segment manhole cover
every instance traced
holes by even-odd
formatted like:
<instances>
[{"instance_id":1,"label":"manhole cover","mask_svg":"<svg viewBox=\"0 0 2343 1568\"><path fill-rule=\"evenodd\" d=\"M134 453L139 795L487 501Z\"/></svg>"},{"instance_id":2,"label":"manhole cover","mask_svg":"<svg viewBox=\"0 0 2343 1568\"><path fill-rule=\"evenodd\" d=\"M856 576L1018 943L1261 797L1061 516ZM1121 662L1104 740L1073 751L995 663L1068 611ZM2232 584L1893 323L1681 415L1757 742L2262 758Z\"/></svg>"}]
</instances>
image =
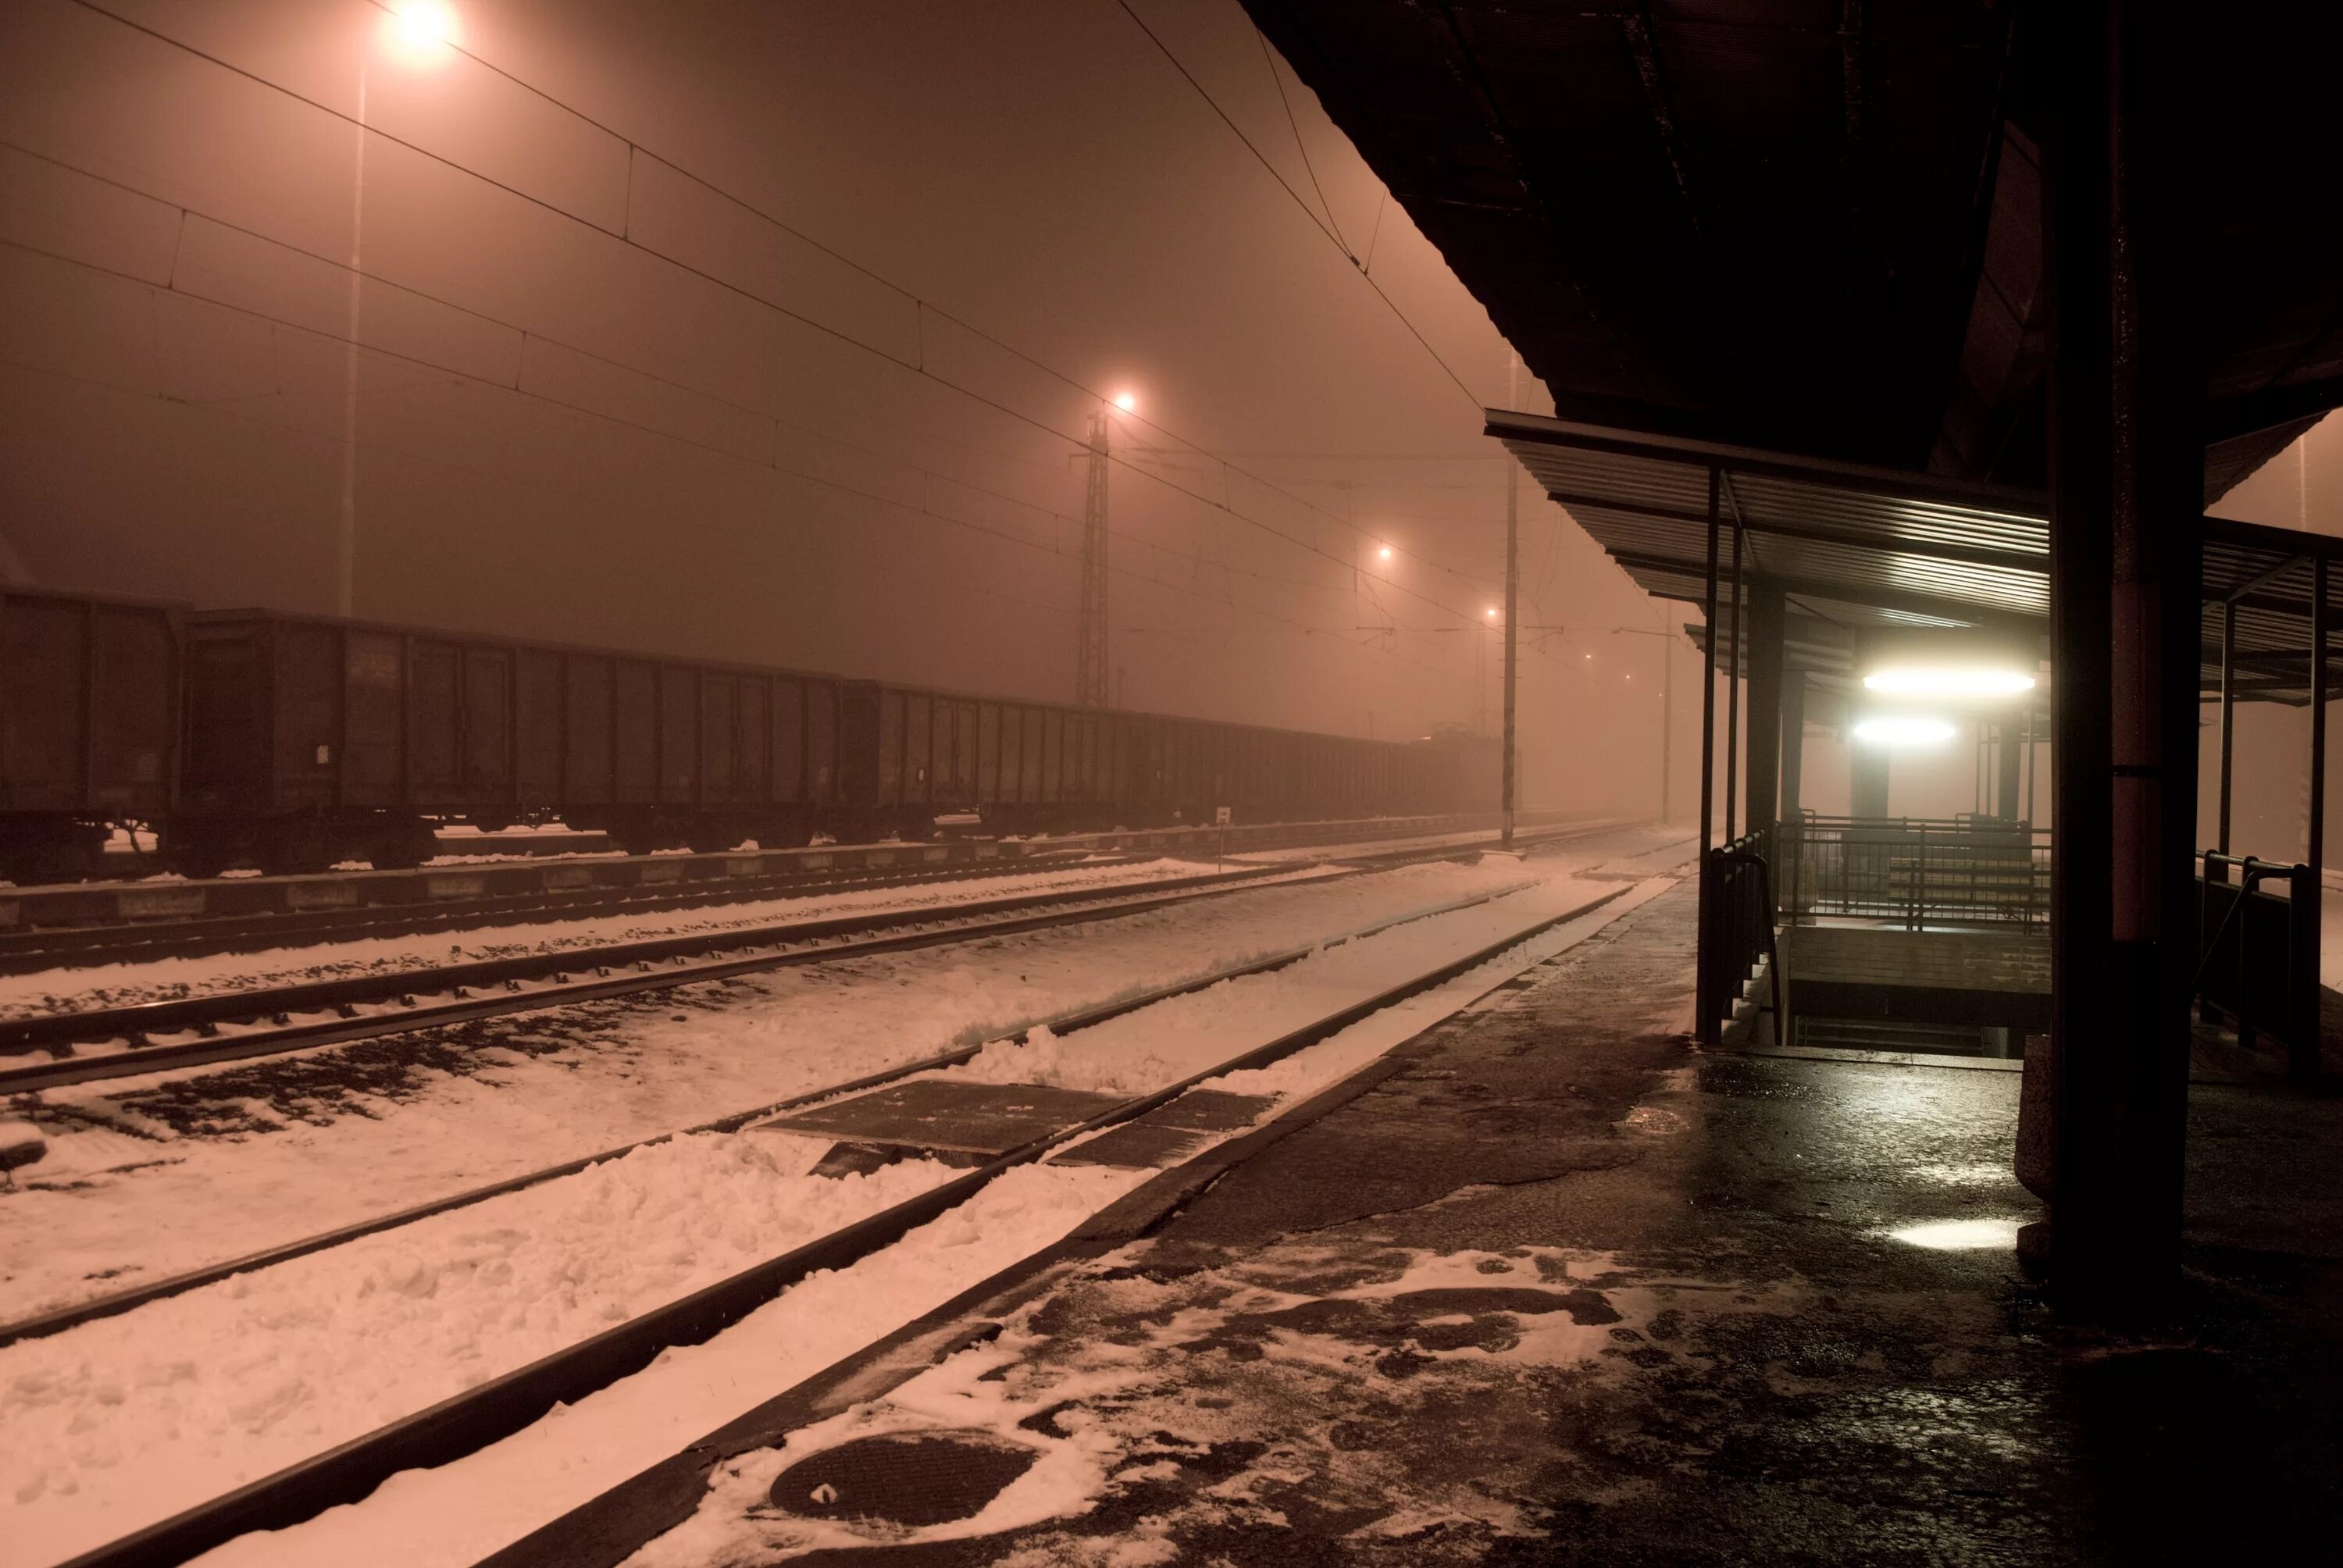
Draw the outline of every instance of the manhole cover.
<instances>
[{"instance_id":1,"label":"manhole cover","mask_svg":"<svg viewBox=\"0 0 2343 1568\"><path fill-rule=\"evenodd\" d=\"M800 1516L834 1519L873 1518L910 1526L924 1526L972 1517L1035 1462L1038 1452L978 1430L894 1433L859 1439L813 1454L784 1470L774 1481L769 1497L775 1507Z\"/></svg>"}]
</instances>

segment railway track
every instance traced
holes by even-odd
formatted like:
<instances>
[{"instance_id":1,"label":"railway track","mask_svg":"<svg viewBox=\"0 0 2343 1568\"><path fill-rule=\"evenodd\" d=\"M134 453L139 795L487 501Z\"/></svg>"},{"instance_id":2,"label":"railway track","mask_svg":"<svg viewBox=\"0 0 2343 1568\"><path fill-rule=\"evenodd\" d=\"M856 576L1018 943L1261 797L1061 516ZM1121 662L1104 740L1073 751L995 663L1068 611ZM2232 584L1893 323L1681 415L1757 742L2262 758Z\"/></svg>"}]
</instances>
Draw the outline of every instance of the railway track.
<instances>
[{"instance_id":1,"label":"railway track","mask_svg":"<svg viewBox=\"0 0 2343 1568\"><path fill-rule=\"evenodd\" d=\"M755 1121L970 1060L997 1040L981 1040L668 1132L639 1140L80 1303L0 1325L0 1348L22 1340L45 1337L232 1277L275 1265L572 1174L644 1148L698 1133L735 1131ZM1399 927L1485 904L1533 885L1526 881L1411 911L1262 958L1224 967L1116 1000L1070 1010L997 1038L1024 1045L1037 1028L1063 1038L1151 1006L1229 981L1288 968L1322 949L1378 935Z\"/></svg>"},{"instance_id":2,"label":"railway track","mask_svg":"<svg viewBox=\"0 0 2343 1568\"><path fill-rule=\"evenodd\" d=\"M940 841L833 847L819 850L582 861L568 865L449 867L407 873L357 872L323 879L277 879L267 888L253 879L65 894L64 922L26 912L39 900L0 892L0 906L16 902L18 925L0 925L0 975L433 933L488 925L545 923L599 916L649 914L727 904L1015 874L1080 862L1106 866L1213 851L1213 843L1191 832L1096 835L1056 844ZM1373 823L1339 822L1246 829L1230 848L1237 853L1343 844L1379 829ZM271 890L277 896L257 905L235 906Z\"/></svg>"},{"instance_id":3,"label":"railway track","mask_svg":"<svg viewBox=\"0 0 2343 1568\"><path fill-rule=\"evenodd\" d=\"M890 889L1027 873L1074 865L1111 867L1161 858L1136 853L1098 857L1075 849L1021 858L892 870L807 871L699 882L590 887L450 900L420 907L372 905L350 909L211 917L147 923L31 930L0 934L0 974L39 972L58 968L142 962L164 958L237 953L496 926L538 924L605 916L645 915L761 900Z\"/></svg>"},{"instance_id":4,"label":"railway track","mask_svg":"<svg viewBox=\"0 0 2343 1568\"><path fill-rule=\"evenodd\" d=\"M1147 882L1082 888L970 901L939 910L885 912L671 936L282 986L22 1017L0 1023L0 1093L23 1093L173 1068L206 1065L690 984L726 980L756 972L976 940L1137 914L1268 884L1298 869L1284 862ZM1350 857L1342 877L1480 853L1490 846L1481 841ZM1574 827L1517 838L1523 847L1536 847L1602 829Z\"/></svg>"},{"instance_id":5,"label":"railway track","mask_svg":"<svg viewBox=\"0 0 2343 1568\"><path fill-rule=\"evenodd\" d=\"M1631 890L1624 884L1565 910L1528 920L1492 940L1156 1089L1128 1096L1031 1139L917 1195L372 1431L70 1560L65 1568L134 1568L182 1562L254 1530L286 1529L337 1504L357 1502L399 1471L449 1463L528 1426L559 1405L576 1402L644 1368L669 1349L703 1342L812 1273L850 1267L967 1201L1007 1171L1048 1158L1072 1141L1146 1116L1212 1079L1275 1062L1388 1009L1464 976L1546 931L1583 917ZM1234 977L1232 971L1206 976L1063 1020L1061 1033L1083 1029ZM709 1125L745 1125L780 1109L949 1064L940 1057ZM1297 961L1311 950L1298 949L1242 968L1256 973ZM1354 937L1462 908L1458 905L1388 920ZM513 1189L503 1184L447 1201L444 1209ZM590 1159L519 1180L526 1184L582 1168ZM387 1221L396 1224L423 1216L416 1211Z\"/></svg>"}]
</instances>

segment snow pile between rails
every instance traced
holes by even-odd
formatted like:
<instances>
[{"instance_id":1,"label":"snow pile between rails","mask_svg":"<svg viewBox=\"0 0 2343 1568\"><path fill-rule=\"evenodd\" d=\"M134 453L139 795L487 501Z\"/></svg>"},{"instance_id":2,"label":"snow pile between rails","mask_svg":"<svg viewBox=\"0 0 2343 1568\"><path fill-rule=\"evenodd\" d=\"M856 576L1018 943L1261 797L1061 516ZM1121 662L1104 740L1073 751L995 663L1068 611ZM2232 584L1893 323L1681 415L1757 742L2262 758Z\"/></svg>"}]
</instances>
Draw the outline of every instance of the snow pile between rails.
<instances>
[{"instance_id":1,"label":"snow pile between rails","mask_svg":"<svg viewBox=\"0 0 2343 1568\"><path fill-rule=\"evenodd\" d=\"M0 1019L215 994L241 989L340 979L606 944L899 910L948 916L954 906L1009 896L1161 880L1201 874L1194 861L1160 859L1139 864L1073 868L891 888L715 905L660 914L636 913L325 943L253 952L180 957L0 976ZM1300 868L1276 880L1305 879L1328 874L1314 868Z\"/></svg>"},{"instance_id":2,"label":"snow pile between rails","mask_svg":"<svg viewBox=\"0 0 2343 1568\"><path fill-rule=\"evenodd\" d=\"M0 1530L14 1562L46 1562L94 1545L409 1413L909 1197L952 1174L933 1161L911 1161L834 1181L804 1174L826 1145L807 1140L704 1134L644 1149L568 1178L166 1300L54 1336L0 1348L0 1428L9 1434L0 1482Z\"/></svg>"},{"instance_id":3,"label":"snow pile between rails","mask_svg":"<svg viewBox=\"0 0 2343 1568\"><path fill-rule=\"evenodd\" d=\"M277 1068L178 1070L52 1091L41 1099L52 1147L31 1188L5 1196L9 1252L0 1272L0 1320L21 1317L880 1070L1282 949L1314 933L1332 934L1502 885L1497 873L1443 863L1348 880L1291 883L1091 926L1057 928L1011 939L757 974L730 988L687 987L649 1004L624 1001L517 1016L485 1026L459 1049L430 1044L412 1070L337 1082L331 1051ZM282 1084L266 1099L211 1098L204 1085Z\"/></svg>"},{"instance_id":4,"label":"snow pile between rails","mask_svg":"<svg viewBox=\"0 0 2343 1568\"><path fill-rule=\"evenodd\" d=\"M436 1470L398 1474L366 1501L280 1533L247 1535L198 1560L208 1568L287 1568L329 1561L346 1568L454 1568L497 1550L1051 1241L1157 1173L1153 1171L1041 1164L1013 1169L955 1211L846 1270L814 1276L704 1345L671 1351L652 1366L474 1455ZM1493 988L1509 975L1569 947L1673 885L1655 879L1429 992L1388 1009L1267 1069L1210 1080L1206 1088L1280 1094L1287 1106L1357 1070L1442 1016L1502 1004ZM1091 1479L1077 1455L1062 1455L996 1499L995 1509L1056 1508ZM1258 1024L1222 1045L1222 1057L1275 1032ZM1500 932L1523 924L1519 910L1491 916ZM1410 970L1385 970L1356 995L1380 989ZM1453 945L1464 951L1491 940L1485 930ZM1006 1513L987 1513L982 1529L1010 1528ZM1111 1024L1076 1039L1104 1036Z\"/></svg>"},{"instance_id":5,"label":"snow pile between rails","mask_svg":"<svg viewBox=\"0 0 2343 1568\"><path fill-rule=\"evenodd\" d=\"M709 1342L669 1352L652 1367L452 1465L396 1475L363 1503L338 1507L288 1531L248 1534L196 1560L206 1568L451 1568L472 1563L785 1389L910 1322L1010 1265L1057 1241L1081 1221L1128 1192L1153 1172L1031 1164L1009 1171L965 1203L847 1271L818 1272Z\"/></svg>"}]
</instances>

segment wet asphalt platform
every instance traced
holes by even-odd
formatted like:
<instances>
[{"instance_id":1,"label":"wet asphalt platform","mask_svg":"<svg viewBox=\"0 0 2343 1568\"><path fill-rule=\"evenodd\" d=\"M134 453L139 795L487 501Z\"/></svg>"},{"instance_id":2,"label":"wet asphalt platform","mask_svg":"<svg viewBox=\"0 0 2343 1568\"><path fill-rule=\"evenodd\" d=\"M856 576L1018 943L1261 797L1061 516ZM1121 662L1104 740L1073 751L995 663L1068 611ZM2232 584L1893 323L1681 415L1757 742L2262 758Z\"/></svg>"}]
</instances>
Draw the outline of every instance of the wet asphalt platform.
<instances>
[{"instance_id":1,"label":"wet asphalt platform","mask_svg":"<svg viewBox=\"0 0 2343 1568\"><path fill-rule=\"evenodd\" d=\"M796 1563L2122 1563L2328 1557L2343 1531L2343 1101L2240 1084L2194 1090L2187 1279L2158 1332L2119 1341L2063 1332L2015 1261L2014 1231L2041 1211L2010 1171L2019 1081L2016 1072L1696 1052L1688 1042L1694 898L1689 883L1634 913L1326 1097L1315 1118L1084 1231L1038 1271L963 1301L767 1411L722 1451L853 1408L878 1432L956 1379L993 1428L935 1446L935 1482L971 1512L1027 1468L1090 1473L1087 1509L960 1539L931 1539L938 1510ZM641 1528L645 1509L709 1515L709 1453L697 1470L579 1517L532 1555L578 1553ZM809 1543L790 1515L759 1494L720 1561L749 1562ZM796 1483L752 1453L718 1468L733 1487ZM1001 1460L1001 1436L1044 1448Z\"/></svg>"}]
</instances>

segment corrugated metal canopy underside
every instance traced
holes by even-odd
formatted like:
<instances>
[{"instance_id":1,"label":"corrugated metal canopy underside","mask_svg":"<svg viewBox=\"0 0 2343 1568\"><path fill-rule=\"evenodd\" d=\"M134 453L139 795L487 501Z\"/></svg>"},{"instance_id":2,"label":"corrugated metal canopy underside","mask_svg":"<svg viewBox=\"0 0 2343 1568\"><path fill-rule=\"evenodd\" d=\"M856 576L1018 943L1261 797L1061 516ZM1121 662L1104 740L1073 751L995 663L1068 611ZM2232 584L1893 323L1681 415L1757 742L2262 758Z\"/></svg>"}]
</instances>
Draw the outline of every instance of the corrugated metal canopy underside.
<instances>
[{"instance_id":1,"label":"corrugated metal canopy underside","mask_svg":"<svg viewBox=\"0 0 2343 1568\"><path fill-rule=\"evenodd\" d=\"M1718 664L1734 644L1732 548L1737 524L1743 580L1761 574L1783 584L1792 620L1792 661L1830 685L1846 679L1850 662L1815 652L1833 642L1851 651L1865 636L1901 628L1978 627L2044 636L2050 606L2046 503L2041 493L1489 410L1487 427L1646 593L1698 604L1706 594L1710 474L1716 475L1720 524ZM2343 539L2207 518L2205 524L2202 689L2218 692L2223 617L2235 603L2235 689L2240 700L2309 701L2314 561L2343 561ZM2343 565L2328 569L2328 623L2343 605ZM2328 690L2343 691L2338 653L2328 654Z\"/></svg>"}]
</instances>

